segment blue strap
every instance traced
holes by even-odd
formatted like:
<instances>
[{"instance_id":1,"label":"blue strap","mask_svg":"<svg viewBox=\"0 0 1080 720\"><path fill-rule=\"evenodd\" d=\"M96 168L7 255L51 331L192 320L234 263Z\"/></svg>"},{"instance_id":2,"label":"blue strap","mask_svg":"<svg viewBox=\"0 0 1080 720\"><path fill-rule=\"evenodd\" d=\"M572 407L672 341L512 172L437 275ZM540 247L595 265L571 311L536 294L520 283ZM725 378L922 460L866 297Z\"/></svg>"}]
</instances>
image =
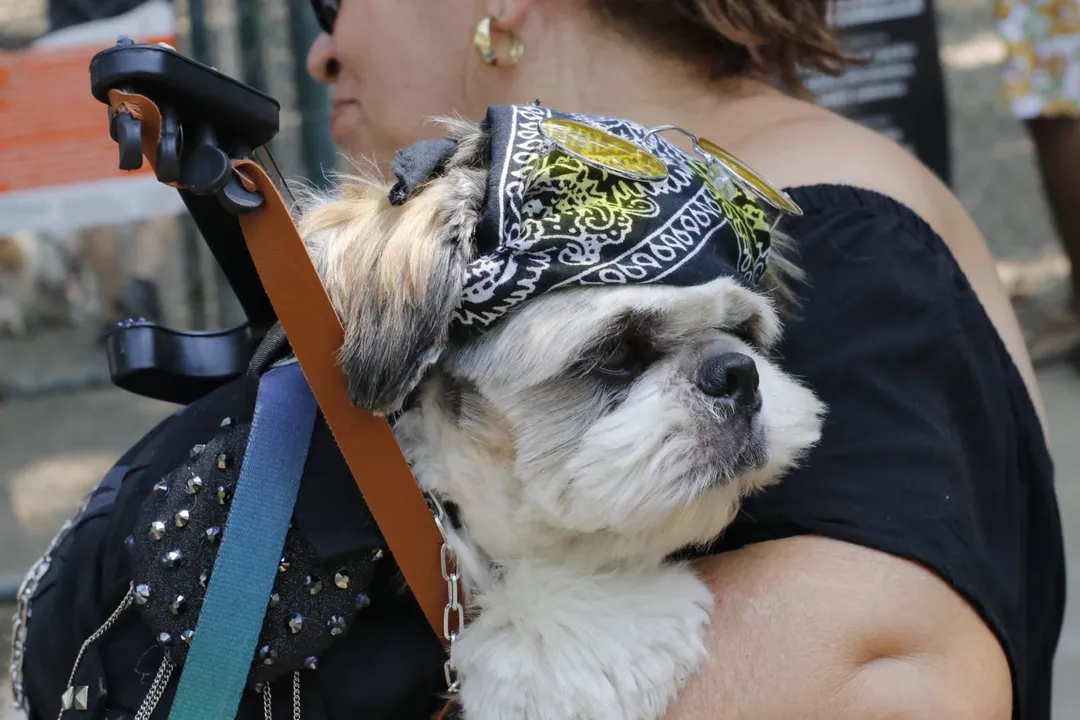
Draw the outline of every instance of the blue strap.
<instances>
[{"instance_id":1,"label":"blue strap","mask_svg":"<svg viewBox=\"0 0 1080 720\"><path fill-rule=\"evenodd\" d=\"M170 720L227 720L236 716L242 692L252 664L268 601L272 590L314 428L317 404L298 364L292 364L270 370L260 379L251 431L226 526L170 715Z\"/></svg>"}]
</instances>

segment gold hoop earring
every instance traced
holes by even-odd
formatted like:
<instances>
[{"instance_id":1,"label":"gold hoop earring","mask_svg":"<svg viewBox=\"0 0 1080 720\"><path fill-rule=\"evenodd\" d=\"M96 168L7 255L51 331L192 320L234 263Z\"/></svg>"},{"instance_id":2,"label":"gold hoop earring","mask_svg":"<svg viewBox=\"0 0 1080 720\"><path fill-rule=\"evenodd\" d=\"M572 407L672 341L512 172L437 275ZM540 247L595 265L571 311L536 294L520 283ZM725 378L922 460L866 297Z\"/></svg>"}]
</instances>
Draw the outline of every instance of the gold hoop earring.
<instances>
[{"instance_id":1,"label":"gold hoop earring","mask_svg":"<svg viewBox=\"0 0 1080 720\"><path fill-rule=\"evenodd\" d=\"M506 31L510 44L507 58L501 59L496 56L492 38L492 27L499 20L494 16L487 16L478 22L474 36L474 43L481 58L485 63L494 67L504 68L517 64L523 54L524 48L523 42L517 32L511 29Z\"/></svg>"}]
</instances>

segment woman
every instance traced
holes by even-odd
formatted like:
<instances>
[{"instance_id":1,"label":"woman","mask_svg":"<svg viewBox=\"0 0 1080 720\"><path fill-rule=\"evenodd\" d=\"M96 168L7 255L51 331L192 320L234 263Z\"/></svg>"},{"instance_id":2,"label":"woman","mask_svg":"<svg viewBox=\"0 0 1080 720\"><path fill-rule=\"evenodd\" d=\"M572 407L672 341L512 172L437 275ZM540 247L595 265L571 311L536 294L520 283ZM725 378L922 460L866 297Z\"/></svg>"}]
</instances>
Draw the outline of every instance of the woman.
<instances>
[{"instance_id":1,"label":"woman","mask_svg":"<svg viewBox=\"0 0 1080 720\"><path fill-rule=\"evenodd\" d=\"M729 533L696 563L718 597L709 638L712 661L689 682L667 720L931 718L1043 720L1049 717L1051 665L1063 613L1063 550L1038 391L1022 338L981 236L957 201L917 160L879 136L772 88L770 78L794 82L797 65L836 72L844 62L826 25L826 0L345 0L315 5L325 30L309 53L310 72L333 87L333 136L357 157L387 166L398 149L437 132L424 118L449 112L480 119L488 105L540 99L551 108L625 117L647 125L678 124L720 144L790 192L805 213L783 228L796 240L807 282L795 288L802 302L781 349L785 368L806 379L830 407L823 440L802 468L750 502ZM126 545L141 503L197 442L199 451L251 388L238 381L191 406L131 448L33 577L17 640L16 681L37 717L111 718L165 718L177 685L145 622L127 614L109 621L133 581ZM414 603L397 594L391 573L340 641L303 670L243 696L238 717L363 718L409 720L431 717L444 690L441 647ZM355 489L331 436L316 429L297 503L296 524L315 548L372 548L350 504Z\"/></svg>"},{"instance_id":2,"label":"woman","mask_svg":"<svg viewBox=\"0 0 1080 720\"><path fill-rule=\"evenodd\" d=\"M1075 0L997 0L998 28L1009 49L1003 68L1003 91L1013 115L1024 122L1035 146L1041 178L1060 241L1073 269L1066 306L1033 335L1028 343L1034 362L1049 362L1072 356L1080 360L1080 205L1076 202L1080 173L1080 3Z\"/></svg>"},{"instance_id":3,"label":"woman","mask_svg":"<svg viewBox=\"0 0 1080 720\"><path fill-rule=\"evenodd\" d=\"M647 125L675 124L714 140L779 186L787 186L806 214L786 229L798 240L808 279L801 319L788 327L787 367L808 379L831 406L823 442L806 467L748 506L744 523L724 541L732 550L700 561L720 600L713 624L715 662L699 674L671 713L672 718L854 717L1047 718L1049 710L1051 662L1062 613L1062 552L1038 391L1023 340L983 239L958 200L919 162L885 138L772 88L762 77L795 80L797 64L827 72L839 70L843 61L827 27L825 0L524 0L439 2L344 0L320 4L324 30L308 55L309 72L333 88L332 135L353 154L386 165L397 149L437 131L424 118L449 112L479 119L487 105L539 99L549 107L630 118ZM473 45L477 22L489 14L497 16L495 65L484 62ZM510 49L517 42L525 49L515 64Z\"/></svg>"}]
</instances>

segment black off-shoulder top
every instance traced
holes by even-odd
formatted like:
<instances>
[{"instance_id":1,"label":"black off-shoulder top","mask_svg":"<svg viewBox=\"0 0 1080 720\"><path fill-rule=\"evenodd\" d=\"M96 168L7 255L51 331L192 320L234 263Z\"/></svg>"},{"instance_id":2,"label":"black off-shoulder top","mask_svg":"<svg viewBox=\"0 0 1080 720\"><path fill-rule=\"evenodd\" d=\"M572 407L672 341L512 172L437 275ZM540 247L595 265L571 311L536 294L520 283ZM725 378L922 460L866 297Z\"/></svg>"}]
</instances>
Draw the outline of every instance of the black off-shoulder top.
<instances>
[{"instance_id":1,"label":"black off-shoulder top","mask_svg":"<svg viewBox=\"0 0 1080 720\"><path fill-rule=\"evenodd\" d=\"M1001 642L1010 663L1015 687L1014 720L1049 720L1051 669L1063 616L1065 577L1063 544L1049 452L1025 385L981 304L940 237L910 209L883 195L846 186L819 185L790 190L805 213L783 228L795 239L807 282L795 288L803 301L799 317L789 324L780 350L784 367L810 384L830 407L822 439L801 468L747 503L743 513L713 549L716 553L764 540L811 533L864 545L919 562L941 576L973 605ZM251 419L251 388L238 384L220 389L156 427L120 460L59 546L34 595L22 672L34 719L56 718L76 653L122 599L132 576L125 545L139 505L155 482L182 460L189 447L213 435L222 416ZM302 673L302 717L306 720L427 720L436 708L443 681L441 648L412 598L396 594L389 567L382 591L314 670ZM77 714L86 720L134 718L162 656L150 630L134 614L126 616L86 651L75 683L92 688L91 711ZM362 501L323 422L318 424L295 513L300 529L323 558L371 544L372 528L356 520ZM274 717L291 717L291 686L287 676L273 692ZM238 717L263 718L262 698L248 691ZM166 718L179 672L167 688L153 718Z\"/></svg>"}]
</instances>

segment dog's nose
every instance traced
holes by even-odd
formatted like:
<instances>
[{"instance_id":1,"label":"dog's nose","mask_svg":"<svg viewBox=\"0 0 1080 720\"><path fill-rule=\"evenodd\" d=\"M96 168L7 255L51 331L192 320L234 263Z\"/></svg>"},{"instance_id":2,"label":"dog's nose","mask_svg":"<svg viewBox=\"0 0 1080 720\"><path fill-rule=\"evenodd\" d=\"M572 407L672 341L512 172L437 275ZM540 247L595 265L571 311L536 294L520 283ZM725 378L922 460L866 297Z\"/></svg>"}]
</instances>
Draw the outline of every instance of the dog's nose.
<instances>
[{"instance_id":1,"label":"dog's nose","mask_svg":"<svg viewBox=\"0 0 1080 720\"><path fill-rule=\"evenodd\" d=\"M756 365L753 359L746 354L729 352L706 358L699 367L696 380L697 387L708 395L717 398L730 400L739 406L750 406L758 402L759 396L757 392L759 381L759 377Z\"/></svg>"}]
</instances>

